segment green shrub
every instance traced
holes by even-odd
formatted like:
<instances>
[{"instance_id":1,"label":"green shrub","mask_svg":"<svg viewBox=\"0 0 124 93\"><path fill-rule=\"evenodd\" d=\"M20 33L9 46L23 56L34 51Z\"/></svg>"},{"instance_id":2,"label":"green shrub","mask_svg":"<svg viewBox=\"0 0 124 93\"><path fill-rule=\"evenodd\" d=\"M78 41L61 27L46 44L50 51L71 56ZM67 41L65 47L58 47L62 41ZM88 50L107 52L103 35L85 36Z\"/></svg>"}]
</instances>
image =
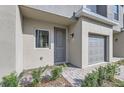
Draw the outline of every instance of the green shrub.
<instances>
[{"instance_id":1,"label":"green shrub","mask_svg":"<svg viewBox=\"0 0 124 93\"><path fill-rule=\"evenodd\" d=\"M46 70L48 66L46 66L42 68L40 67L37 69L32 71L32 76L33 80L32 84L33 86L40 82L42 78L41 76L45 70Z\"/></svg>"},{"instance_id":2,"label":"green shrub","mask_svg":"<svg viewBox=\"0 0 124 93\"><path fill-rule=\"evenodd\" d=\"M104 80L106 77L105 78L106 74L106 68L101 66L97 69L99 74L98 83L100 87L102 85Z\"/></svg>"},{"instance_id":3,"label":"green shrub","mask_svg":"<svg viewBox=\"0 0 124 93\"><path fill-rule=\"evenodd\" d=\"M57 65L62 67L65 68L69 66L65 63L63 64Z\"/></svg>"},{"instance_id":4,"label":"green shrub","mask_svg":"<svg viewBox=\"0 0 124 93\"><path fill-rule=\"evenodd\" d=\"M62 71L62 67L60 66L61 67L55 67L51 72L51 76L52 74L51 79L51 80L55 80L61 76Z\"/></svg>"},{"instance_id":5,"label":"green shrub","mask_svg":"<svg viewBox=\"0 0 124 93\"><path fill-rule=\"evenodd\" d=\"M64 67L68 67L68 65L64 63L62 66Z\"/></svg>"},{"instance_id":6,"label":"green shrub","mask_svg":"<svg viewBox=\"0 0 124 93\"><path fill-rule=\"evenodd\" d=\"M84 77L86 78L82 81L81 86L84 87L93 87L102 86L104 80L107 80L112 81L114 79L114 75L118 72L116 72L117 68L117 65L113 64L108 64L107 66L103 67L102 66L97 69L91 73L87 74L88 75Z\"/></svg>"},{"instance_id":7,"label":"green shrub","mask_svg":"<svg viewBox=\"0 0 124 93\"><path fill-rule=\"evenodd\" d=\"M17 87L18 85L19 80L18 79L17 75L15 73L11 73L11 74L6 76L2 78L2 82L1 83L2 87Z\"/></svg>"},{"instance_id":8,"label":"green shrub","mask_svg":"<svg viewBox=\"0 0 124 93\"><path fill-rule=\"evenodd\" d=\"M33 83L34 85L38 83L39 81L40 83L41 77L41 68L37 69L39 70L33 70L32 73Z\"/></svg>"},{"instance_id":9,"label":"green shrub","mask_svg":"<svg viewBox=\"0 0 124 93\"><path fill-rule=\"evenodd\" d=\"M114 76L117 72L116 73L117 65L113 64L108 64L106 67L106 80L109 80L110 81L114 79Z\"/></svg>"},{"instance_id":10,"label":"green shrub","mask_svg":"<svg viewBox=\"0 0 124 93\"><path fill-rule=\"evenodd\" d=\"M98 71L93 71L92 73L88 73L86 77L85 76L85 80L82 82L81 86L84 87L97 87L98 85L98 77L99 79L98 75Z\"/></svg>"}]
</instances>

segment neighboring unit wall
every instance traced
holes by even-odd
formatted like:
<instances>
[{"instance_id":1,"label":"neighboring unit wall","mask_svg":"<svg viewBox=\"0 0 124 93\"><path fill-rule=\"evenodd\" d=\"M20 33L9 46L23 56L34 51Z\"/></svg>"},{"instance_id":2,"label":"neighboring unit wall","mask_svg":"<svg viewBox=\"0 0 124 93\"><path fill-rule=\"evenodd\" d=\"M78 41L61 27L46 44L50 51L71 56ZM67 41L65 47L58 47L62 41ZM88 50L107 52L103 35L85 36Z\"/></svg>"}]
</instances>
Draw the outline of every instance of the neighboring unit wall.
<instances>
[{"instance_id":1,"label":"neighboring unit wall","mask_svg":"<svg viewBox=\"0 0 124 93\"><path fill-rule=\"evenodd\" d=\"M85 67L89 66L88 65L88 37L89 33L101 35L110 37L109 38L109 50L108 48L109 52L109 61L110 63L113 58L113 34L112 27L101 23L87 18L86 17L82 17L82 68Z\"/></svg>"},{"instance_id":2,"label":"neighboring unit wall","mask_svg":"<svg viewBox=\"0 0 124 93\"><path fill-rule=\"evenodd\" d=\"M13 5L9 6L9 5L6 6L2 5L4 6L0 6L0 78L5 75L9 74L9 73L14 71L15 69L15 29L16 13L16 6L11 6Z\"/></svg>"},{"instance_id":3,"label":"neighboring unit wall","mask_svg":"<svg viewBox=\"0 0 124 93\"><path fill-rule=\"evenodd\" d=\"M114 57L124 57L124 32L119 33L114 34L113 38L114 36L113 43L113 47Z\"/></svg>"},{"instance_id":4,"label":"neighboring unit wall","mask_svg":"<svg viewBox=\"0 0 124 93\"><path fill-rule=\"evenodd\" d=\"M27 6L35 9L37 9L48 12L59 15L71 18L72 17L74 12L77 12L80 8L81 10L82 5L29 5Z\"/></svg>"},{"instance_id":5,"label":"neighboring unit wall","mask_svg":"<svg viewBox=\"0 0 124 93\"><path fill-rule=\"evenodd\" d=\"M42 21L35 20L27 18L24 18L23 25L24 23L23 27L24 25L23 36L23 52L24 64L23 62L24 69L29 69L38 67L43 66L50 65L54 65L54 29L55 25L57 27L67 28L65 26L61 26L59 25L46 22ZM35 45L35 30L38 29L45 30L49 31L49 48L36 48ZM43 57L43 59L40 58Z\"/></svg>"},{"instance_id":6,"label":"neighboring unit wall","mask_svg":"<svg viewBox=\"0 0 124 93\"><path fill-rule=\"evenodd\" d=\"M107 11L108 9L107 13L108 13L107 17L112 20L118 23L118 25L113 27L114 32L115 31L119 31L119 33L121 29L119 29L123 27L123 9L122 5L119 5L119 20L115 20L114 18L113 9L113 5L109 5L106 7L108 7Z\"/></svg>"},{"instance_id":7,"label":"neighboring unit wall","mask_svg":"<svg viewBox=\"0 0 124 93\"><path fill-rule=\"evenodd\" d=\"M77 22L69 26L69 54L70 55L69 60L70 63L78 67L82 67L82 55L81 51L82 47L82 42L81 38L82 34L81 36L82 32L81 25L82 24L80 18ZM74 32L74 37L71 37L70 35L73 34Z\"/></svg>"}]
</instances>

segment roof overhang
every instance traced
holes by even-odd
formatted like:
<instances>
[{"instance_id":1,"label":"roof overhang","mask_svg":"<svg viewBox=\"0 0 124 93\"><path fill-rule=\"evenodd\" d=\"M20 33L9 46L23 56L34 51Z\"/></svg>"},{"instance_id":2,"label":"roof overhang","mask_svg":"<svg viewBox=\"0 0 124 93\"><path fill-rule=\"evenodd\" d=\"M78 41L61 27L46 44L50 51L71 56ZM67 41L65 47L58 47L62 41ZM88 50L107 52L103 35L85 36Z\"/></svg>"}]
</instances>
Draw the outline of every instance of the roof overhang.
<instances>
[{"instance_id":1,"label":"roof overhang","mask_svg":"<svg viewBox=\"0 0 124 93\"><path fill-rule=\"evenodd\" d=\"M75 19L62 16L58 15L48 12L40 10L25 6L21 5L19 6L22 16L33 19L44 21L53 23L58 24L65 25L69 25L77 21Z\"/></svg>"},{"instance_id":2,"label":"roof overhang","mask_svg":"<svg viewBox=\"0 0 124 93\"><path fill-rule=\"evenodd\" d=\"M84 16L92 19L98 21L102 22L106 24L114 26L115 25L119 25L119 23L113 21L105 17L98 14L94 13L82 8L82 9L77 12L75 16L78 17Z\"/></svg>"}]
</instances>

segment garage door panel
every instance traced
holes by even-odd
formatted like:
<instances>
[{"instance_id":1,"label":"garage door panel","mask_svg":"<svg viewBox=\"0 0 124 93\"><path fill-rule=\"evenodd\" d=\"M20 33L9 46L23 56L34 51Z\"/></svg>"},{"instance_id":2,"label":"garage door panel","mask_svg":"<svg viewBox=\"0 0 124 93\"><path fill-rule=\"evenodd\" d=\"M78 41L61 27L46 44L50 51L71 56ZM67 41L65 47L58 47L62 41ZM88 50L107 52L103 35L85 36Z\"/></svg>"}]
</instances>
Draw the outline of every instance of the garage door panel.
<instances>
[{"instance_id":1,"label":"garage door panel","mask_svg":"<svg viewBox=\"0 0 124 93\"><path fill-rule=\"evenodd\" d=\"M88 55L89 59L89 64L93 64L101 62L104 62L105 60L105 56L104 58L105 54L104 51L105 53L105 37L103 36L93 35L89 35L89 39L88 43L89 53L88 52L89 56Z\"/></svg>"}]
</instances>

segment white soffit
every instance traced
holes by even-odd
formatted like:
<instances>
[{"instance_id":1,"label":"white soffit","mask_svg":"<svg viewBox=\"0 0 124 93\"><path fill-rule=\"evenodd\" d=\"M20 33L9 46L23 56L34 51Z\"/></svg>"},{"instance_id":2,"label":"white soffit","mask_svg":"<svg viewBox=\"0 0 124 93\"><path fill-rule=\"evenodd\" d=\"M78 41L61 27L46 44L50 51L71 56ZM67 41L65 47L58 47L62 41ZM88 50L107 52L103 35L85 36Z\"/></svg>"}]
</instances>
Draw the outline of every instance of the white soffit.
<instances>
[{"instance_id":1,"label":"white soffit","mask_svg":"<svg viewBox=\"0 0 124 93\"><path fill-rule=\"evenodd\" d=\"M25 18L26 17L38 20L49 22L63 25L70 25L70 24L75 22L75 20L73 20L73 19L58 15L44 11L35 9L25 6L21 6L23 5L19 6L22 14Z\"/></svg>"}]
</instances>

